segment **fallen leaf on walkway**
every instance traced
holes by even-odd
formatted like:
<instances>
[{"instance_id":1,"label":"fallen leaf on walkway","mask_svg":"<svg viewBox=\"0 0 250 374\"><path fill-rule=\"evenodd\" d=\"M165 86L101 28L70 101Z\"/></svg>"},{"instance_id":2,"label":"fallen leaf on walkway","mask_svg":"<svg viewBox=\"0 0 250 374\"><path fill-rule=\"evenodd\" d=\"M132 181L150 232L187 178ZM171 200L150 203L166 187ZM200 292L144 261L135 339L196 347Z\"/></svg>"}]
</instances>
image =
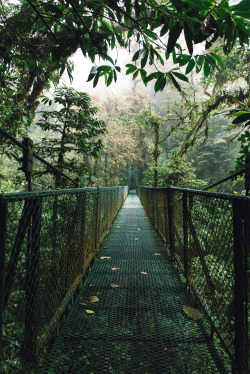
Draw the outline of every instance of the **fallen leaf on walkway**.
<instances>
[{"instance_id":1,"label":"fallen leaf on walkway","mask_svg":"<svg viewBox=\"0 0 250 374\"><path fill-rule=\"evenodd\" d=\"M91 310L86 310L86 313L90 314L94 314L95 312Z\"/></svg>"},{"instance_id":2,"label":"fallen leaf on walkway","mask_svg":"<svg viewBox=\"0 0 250 374\"><path fill-rule=\"evenodd\" d=\"M107 256L104 256L100 257L100 259L105 260L105 259L109 259L112 258Z\"/></svg>"},{"instance_id":3,"label":"fallen leaf on walkway","mask_svg":"<svg viewBox=\"0 0 250 374\"><path fill-rule=\"evenodd\" d=\"M177 353L177 349L175 348L164 348L164 350L168 352L169 355L176 355Z\"/></svg>"},{"instance_id":4,"label":"fallen leaf on walkway","mask_svg":"<svg viewBox=\"0 0 250 374\"><path fill-rule=\"evenodd\" d=\"M82 305L86 306L86 303L80 303L80 305Z\"/></svg>"},{"instance_id":5,"label":"fallen leaf on walkway","mask_svg":"<svg viewBox=\"0 0 250 374\"><path fill-rule=\"evenodd\" d=\"M99 300L100 299L96 296L90 296L88 299L90 303L98 302Z\"/></svg>"},{"instance_id":6,"label":"fallen leaf on walkway","mask_svg":"<svg viewBox=\"0 0 250 374\"><path fill-rule=\"evenodd\" d=\"M141 274L146 275L147 275L147 272L141 272Z\"/></svg>"},{"instance_id":7,"label":"fallen leaf on walkway","mask_svg":"<svg viewBox=\"0 0 250 374\"><path fill-rule=\"evenodd\" d=\"M185 314L189 317L194 320L197 320L201 318L202 316L202 315L199 310L189 306L183 305L183 310Z\"/></svg>"},{"instance_id":8,"label":"fallen leaf on walkway","mask_svg":"<svg viewBox=\"0 0 250 374\"><path fill-rule=\"evenodd\" d=\"M111 284L111 287L114 288L118 288L120 286L116 284Z\"/></svg>"},{"instance_id":9,"label":"fallen leaf on walkway","mask_svg":"<svg viewBox=\"0 0 250 374\"><path fill-rule=\"evenodd\" d=\"M133 239L136 240L138 240L138 238Z\"/></svg>"},{"instance_id":10,"label":"fallen leaf on walkway","mask_svg":"<svg viewBox=\"0 0 250 374\"><path fill-rule=\"evenodd\" d=\"M162 254L158 253L153 254L155 255L162 256L160 255Z\"/></svg>"},{"instance_id":11,"label":"fallen leaf on walkway","mask_svg":"<svg viewBox=\"0 0 250 374\"><path fill-rule=\"evenodd\" d=\"M121 269L119 268L112 268L111 270L115 271Z\"/></svg>"},{"instance_id":12,"label":"fallen leaf on walkway","mask_svg":"<svg viewBox=\"0 0 250 374\"><path fill-rule=\"evenodd\" d=\"M140 230L142 229L138 228L136 229Z\"/></svg>"}]
</instances>

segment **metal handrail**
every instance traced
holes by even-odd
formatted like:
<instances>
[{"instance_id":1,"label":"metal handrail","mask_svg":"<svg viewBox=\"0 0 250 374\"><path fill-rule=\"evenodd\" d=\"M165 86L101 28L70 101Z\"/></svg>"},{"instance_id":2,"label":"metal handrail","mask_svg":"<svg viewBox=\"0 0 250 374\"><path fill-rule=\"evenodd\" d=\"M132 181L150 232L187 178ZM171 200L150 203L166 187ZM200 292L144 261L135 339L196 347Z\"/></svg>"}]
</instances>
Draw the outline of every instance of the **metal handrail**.
<instances>
[{"instance_id":1,"label":"metal handrail","mask_svg":"<svg viewBox=\"0 0 250 374\"><path fill-rule=\"evenodd\" d=\"M203 188L204 191L214 187L226 181L243 174L247 171L246 170L245 168L237 172L232 174L229 176L215 183L210 185L205 188Z\"/></svg>"}]
</instances>

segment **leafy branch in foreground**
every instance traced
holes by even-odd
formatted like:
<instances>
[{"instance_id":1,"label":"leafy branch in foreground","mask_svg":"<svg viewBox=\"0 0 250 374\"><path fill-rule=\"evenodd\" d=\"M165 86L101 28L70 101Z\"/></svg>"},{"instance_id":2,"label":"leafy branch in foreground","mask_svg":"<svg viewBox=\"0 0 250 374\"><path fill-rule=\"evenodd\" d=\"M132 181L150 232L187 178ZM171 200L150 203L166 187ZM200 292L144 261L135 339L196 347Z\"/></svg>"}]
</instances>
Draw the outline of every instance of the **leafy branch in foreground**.
<instances>
[{"instance_id":1,"label":"leafy branch in foreground","mask_svg":"<svg viewBox=\"0 0 250 374\"><path fill-rule=\"evenodd\" d=\"M245 166L245 161L246 157L250 154L250 100L248 99L246 103L241 102L236 98L234 98L233 101L235 103L239 106L228 111L227 112L226 116L233 120L232 121L231 127L241 127L241 135L236 139L241 143L240 150L240 154L236 161L236 166L235 171L243 169Z\"/></svg>"},{"instance_id":2,"label":"leafy branch in foreground","mask_svg":"<svg viewBox=\"0 0 250 374\"><path fill-rule=\"evenodd\" d=\"M15 4L4 3L0 16L0 59L2 67L0 74L1 81L7 81L3 72L9 71L18 72L20 76L16 83L13 95L15 99L15 105L23 103L27 112L33 113L37 106L38 98L45 86L52 82L67 69L70 75L70 70L67 66L69 58L80 48L84 56L89 57L93 63L99 58L112 64L91 71L89 78L95 86L101 76L105 77L106 84L116 81L119 68L110 56L110 50L120 47L129 49L132 39L138 43L138 50L132 55L132 62L140 62L140 68L136 66L136 71L127 70L128 74L133 74L133 79L139 74L146 85L151 80L155 80L155 91L161 91L169 81L180 91L180 85L178 80L186 80L185 76L195 69L198 73L203 67L204 73L207 77L212 69L221 67L220 57L215 53L207 53L216 40L223 40L223 49L225 54L229 54L237 41L242 47L248 44L248 0L243 0L235 5L230 5L228 1L216 2L209 0L202 2L198 0L187 0L158 2L150 0L140 1L124 0L119 2L112 0L79 1L73 0L48 2L44 0L19 1ZM184 75L173 70L165 72L156 70L153 74L147 74L146 63L153 64L158 60L163 67L170 55L177 67L186 66L186 71ZM206 52L200 56L193 56L193 46L206 41ZM188 53L182 50L178 43L178 38L184 34ZM9 128L11 122L20 121L20 114L17 109L9 118Z\"/></svg>"}]
</instances>

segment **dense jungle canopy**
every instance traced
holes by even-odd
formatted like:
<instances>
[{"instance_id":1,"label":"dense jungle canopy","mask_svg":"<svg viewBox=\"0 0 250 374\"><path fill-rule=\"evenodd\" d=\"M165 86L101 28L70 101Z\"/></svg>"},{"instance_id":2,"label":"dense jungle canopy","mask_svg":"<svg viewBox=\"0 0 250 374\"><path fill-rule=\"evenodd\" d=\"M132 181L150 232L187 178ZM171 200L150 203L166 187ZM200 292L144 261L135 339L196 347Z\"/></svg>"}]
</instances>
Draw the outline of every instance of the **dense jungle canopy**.
<instances>
[{"instance_id":1,"label":"dense jungle canopy","mask_svg":"<svg viewBox=\"0 0 250 374\"><path fill-rule=\"evenodd\" d=\"M142 1L136 0L113 1L109 0L31 0L9 1L0 0L0 80L1 84L0 113L1 127L19 139L28 134L34 141L36 150L51 163L81 180L81 185L109 185L126 183L128 165L137 164L139 182L151 185L177 185L201 187L210 181L223 177L231 170L242 167L244 158L249 151L250 132L249 95L249 0L236 1L188 0L159 1L151 0ZM119 53L123 48L130 53L124 72L133 83L132 92L126 99L110 96L104 100L97 96L92 98L93 106L88 95L60 84L65 72L72 81L74 68L72 58L78 50L94 64L87 79L96 87L101 79L108 86L119 80L124 71L119 61ZM22 182L21 172L15 172L10 179L7 171L19 157L18 152L2 137L0 169L2 190L19 189ZM57 187L66 185L40 165L34 169L34 179L44 177L37 183L36 188ZM107 134L103 120L107 125ZM145 86L143 93L141 83ZM221 115L213 115L224 111Z\"/></svg>"}]
</instances>

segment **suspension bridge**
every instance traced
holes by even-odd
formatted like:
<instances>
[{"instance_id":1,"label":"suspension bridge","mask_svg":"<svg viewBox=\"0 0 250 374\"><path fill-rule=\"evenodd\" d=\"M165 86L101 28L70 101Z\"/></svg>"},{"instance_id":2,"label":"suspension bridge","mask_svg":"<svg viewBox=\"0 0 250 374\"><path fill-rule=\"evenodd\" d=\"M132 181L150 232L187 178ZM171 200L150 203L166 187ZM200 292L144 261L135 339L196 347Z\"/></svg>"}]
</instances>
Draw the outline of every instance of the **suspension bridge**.
<instances>
[{"instance_id":1,"label":"suspension bridge","mask_svg":"<svg viewBox=\"0 0 250 374\"><path fill-rule=\"evenodd\" d=\"M0 207L1 249L1 316L1 339L2 373L204 373L247 373L247 351L248 347L247 328L247 252L249 248L249 216L250 198L246 196L235 196L202 191L173 188L153 188L137 187L137 194L126 187L109 187L105 188L88 188L2 195Z\"/></svg>"},{"instance_id":2,"label":"suspension bridge","mask_svg":"<svg viewBox=\"0 0 250 374\"><path fill-rule=\"evenodd\" d=\"M0 194L0 343L1 373L43 374L89 373L144 373L179 373L223 373L248 374L248 271L250 244L250 155L246 160L246 167L232 176L245 173L246 193L242 196L171 187L165 188L149 188L138 186L137 169L134 165L129 166L128 185L120 187L75 188L50 191L31 192L33 156L78 187L78 181L72 179L34 153L32 141L27 137L22 144L2 129L0 133L23 150L22 169L25 173L30 192Z\"/></svg>"}]
</instances>

